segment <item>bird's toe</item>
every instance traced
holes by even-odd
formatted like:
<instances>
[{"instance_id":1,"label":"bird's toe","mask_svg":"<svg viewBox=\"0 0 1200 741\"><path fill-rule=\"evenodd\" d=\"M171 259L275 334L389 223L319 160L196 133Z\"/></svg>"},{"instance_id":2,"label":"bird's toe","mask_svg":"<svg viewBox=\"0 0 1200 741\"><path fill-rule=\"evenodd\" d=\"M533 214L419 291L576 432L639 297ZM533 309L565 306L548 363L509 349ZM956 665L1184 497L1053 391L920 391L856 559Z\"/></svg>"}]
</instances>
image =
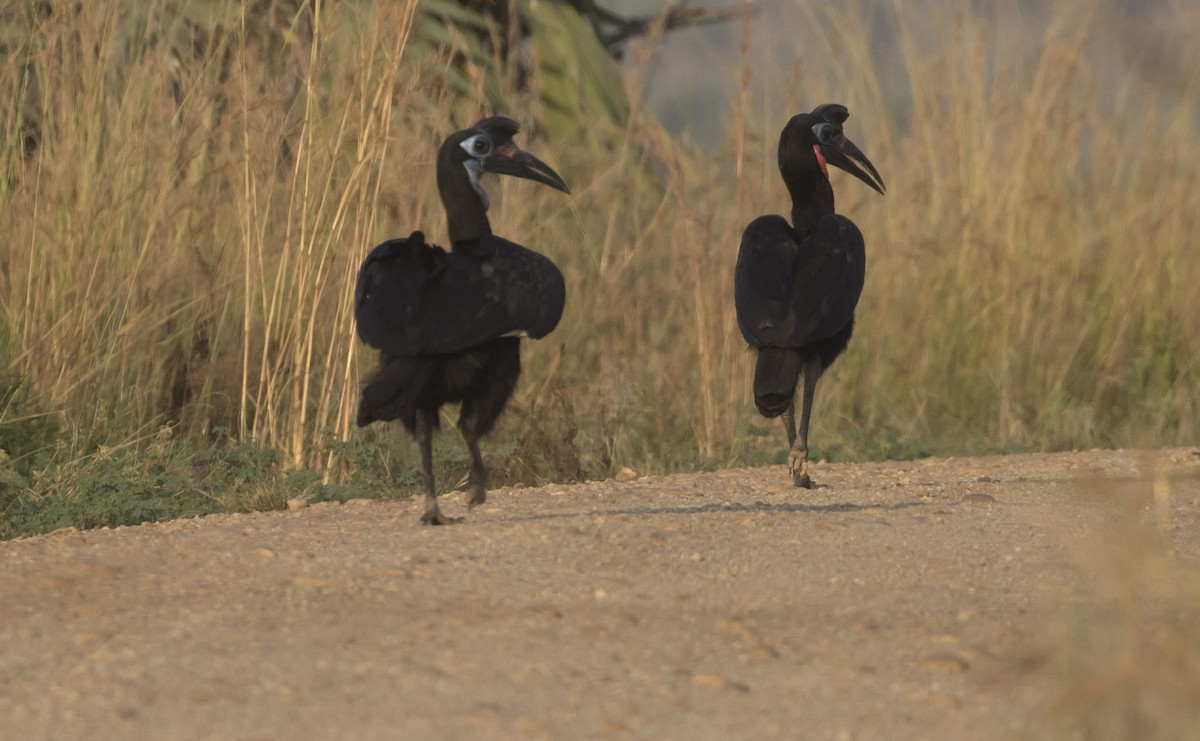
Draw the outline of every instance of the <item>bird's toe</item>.
<instances>
[{"instance_id":1,"label":"bird's toe","mask_svg":"<svg viewBox=\"0 0 1200 741\"><path fill-rule=\"evenodd\" d=\"M810 489L813 488L813 483L808 474L809 463L806 450L794 449L790 453L788 459L788 464L789 472L793 478L794 484L798 487Z\"/></svg>"},{"instance_id":2,"label":"bird's toe","mask_svg":"<svg viewBox=\"0 0 1200 741\"><path fill-rule=\"evenodd\" d=\"M447 517L438 510L425 512L421 518L420 523L430 525L445 525L458 524L463 522L463 518L459 517Z\"/></svg>"}]
</instances>

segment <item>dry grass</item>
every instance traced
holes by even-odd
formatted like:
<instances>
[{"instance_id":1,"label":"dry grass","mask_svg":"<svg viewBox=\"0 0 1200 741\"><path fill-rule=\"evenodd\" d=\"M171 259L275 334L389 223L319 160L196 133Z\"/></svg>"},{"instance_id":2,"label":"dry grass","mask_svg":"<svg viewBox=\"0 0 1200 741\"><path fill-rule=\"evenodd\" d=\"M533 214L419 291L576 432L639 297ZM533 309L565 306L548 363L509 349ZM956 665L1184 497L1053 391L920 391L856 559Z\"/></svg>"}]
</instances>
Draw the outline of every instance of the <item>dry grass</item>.
<instances>
[{"instance_id":1,"label":"dry grass","mask_svg":"<svg viewBox=\"0 0 1200 741\"><path fill-rule=\"evenodd\" d=\"M1031 654L1026 671L1050 671L1062 679L1061 690L1048 701L1052 717L1062 724L1065 736L1093 739L1195 739L1200 732L1200 576L1191 524L1194 520L1195 502L1173 501L1171 472L1147 456L1145 470L1154 474L1152 480L1098 481L1080 491L1084 500L1101 505L1104 515L1073 548L1078 566L1092 578L1085 592L1064 601L1063 612L1034 639L1042 645Z\"/></svg>"},{"instance_id":2,"label":"dry grass","mask_svg":"<svg viewBox=\"0 0 1200 741\"><path fill-rule=\"evenodd\" d=\"M349 468L319 437L355 438L350 424L360 379L375 359L354 337L350 304L356 266L371 244L418 227L444 236L444 218L433 187L433 156L440 136L491 111L445 93L433 73L403 56L415 3L318 7L308 56L280 55L280 40L241 18L221 36L191 37L192 56L175 57L157 39L190 32L177 26L129 36L121 3L60 3L48 15L26 18L12 2L0 78L1 164L0 349L9 377L27 383L33 402L4 410L4 425L44 412L59 418L73 450L138 441L166 422L199 437L221 428L284 452L285 460L339 477ZM1051 18L1009 38L994 21L967 11L851 4L838 10L800 0L828 65L794 65L792 111L833 99L851 107L851 134L873 158L890 186L885 199L836 174L841 207L867 235L870 265L855 341L818 392L815 447L843 458L996 449L1185 444L1200 439L1200 202L1200 92L1198 51L1186 33L1200 18L1182 5L1146 22L1160 54L1133 68L1099 55L1097 39L1111 37L1113 13L1094 1L1058 5ZM780 121L762 115L781 101L762 100L747 75L729 132L717 156L678 145L637 105L624 131L598 132L608 149L581 148L572 137L524 135L527 146L558 168L575 190L571 199L524 182L493 182L495 230L549 254L568 276L568 308L560 328L544 342L526 344L524 377L511 415L492 440L524 461L540 455L534 442L574 434L575 445L537 470L565 476L571 456L590 475L617 465L663 470L772 461L783 436L755 419L749 397L750 359L734 323L731 278L741 228L756 214L787 211L773 157ZM894 51L871 48L867 17L884 20ZM507 113L532 124L531 97L515 96Z\"/></svg>"}]
</instances>

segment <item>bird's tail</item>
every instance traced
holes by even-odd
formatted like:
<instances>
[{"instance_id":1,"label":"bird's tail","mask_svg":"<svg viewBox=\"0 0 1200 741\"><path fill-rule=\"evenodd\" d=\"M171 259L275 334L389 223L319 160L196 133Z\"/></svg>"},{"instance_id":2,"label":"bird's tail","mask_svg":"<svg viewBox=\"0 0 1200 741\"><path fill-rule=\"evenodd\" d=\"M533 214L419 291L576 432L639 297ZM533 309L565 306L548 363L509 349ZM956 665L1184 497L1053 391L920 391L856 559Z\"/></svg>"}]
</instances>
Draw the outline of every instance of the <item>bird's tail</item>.
<instances>
[{"instance_id":1,"label":"bird's tail","mask_svg":"<svg viewBox=\"0 0 1200 741\"><path fill-rule=\"evenodd\" d=\"M763 416L770 418L780 416L792 403L796 387L802 368L801 356L798 350L768 347L759 349L756 362L753 386L756 407Z\"/></svg>"},{"instance_id":2,"label":"bird's tail","mask_svg":"<svg viewBox=\"0 0 1200 741\"><path fill-rule=\"evenodd\" d=\"M423 387L432 364L423 358L384 358L379 369L362 390L356 420L357 426L363 427L377 421L389 421L399 419L411 432L415 425L417 390Z\"/></svg>"}]
</instances>

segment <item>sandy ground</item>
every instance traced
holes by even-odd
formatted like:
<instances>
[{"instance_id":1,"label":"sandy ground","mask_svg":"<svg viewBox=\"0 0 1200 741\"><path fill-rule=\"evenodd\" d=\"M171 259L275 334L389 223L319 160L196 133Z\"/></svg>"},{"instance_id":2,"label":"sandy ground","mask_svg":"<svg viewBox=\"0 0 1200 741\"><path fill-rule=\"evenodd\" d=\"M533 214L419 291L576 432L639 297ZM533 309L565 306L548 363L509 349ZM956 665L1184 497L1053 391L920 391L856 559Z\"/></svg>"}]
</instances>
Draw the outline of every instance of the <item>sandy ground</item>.
<instances>
[{"instance_id":1,"label":"sandy ground","mask_svg":"<svg viewBox=\"0 0 1200 741\"><path fill-rule=\"evenodd\" d=\"M461 525L437 529L418 525L420 501L355 502L274 513L216 516L112 530L73 532L0 543L0 733L4 739L92 738L215 739L489 739L523 738L756 739L994 739L1070 738L1081 734L1078 718L1062 705L1079 683L1054 656L1072 620L1107 603L1103 586L1082 554L1102 552L1115 521L1134 519L1161 535L1172 558L1191 569L1200 559L1200 449L1145 453L1108 451L815 467L816 491L793 489L782 467L497 491ZM464 514L462 493L442 497L447 515Z\"/></svg>"}]
</instances>

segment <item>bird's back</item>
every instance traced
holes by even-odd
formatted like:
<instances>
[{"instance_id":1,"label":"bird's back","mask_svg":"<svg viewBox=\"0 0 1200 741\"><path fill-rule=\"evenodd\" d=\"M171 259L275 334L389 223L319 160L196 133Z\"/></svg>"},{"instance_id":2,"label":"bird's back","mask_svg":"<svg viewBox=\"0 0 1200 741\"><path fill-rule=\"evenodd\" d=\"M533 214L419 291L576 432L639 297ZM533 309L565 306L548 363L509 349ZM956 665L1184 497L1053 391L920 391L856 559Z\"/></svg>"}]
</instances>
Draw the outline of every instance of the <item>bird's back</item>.
<instances>
[{"instance_id":1,"label":"bird's back","mask_svg":"<svg viewBox=\"0 0 1200 741\"><path fill-rule=\"evenodd\" d=\"M553 330L561 317L565 303L565 284L558 268L547 257L498 237L488 236L448 253L426 243L418 231L405 240L391 240L376 247L361 266L356 294L356 323L362 341L392 356L446 355L466 351L501 337L521 334L538 339Z\"/></svg>"},{"instance_id":2,"label":"bird's back","mask_svg":"<svg viewBox=\"0 0 1200 741\"><path fill-rule=\"evenodd\" d=\"M735 273L735 302L739 327L748 343L756 347L801 349L838 338L850 328L865 278L865 249L862 235L854 224L844 216L832 214L820 218L798 241L790 224L781 216L764 216L754 220L744 232Z\"/></svg>"}]
</instances>

